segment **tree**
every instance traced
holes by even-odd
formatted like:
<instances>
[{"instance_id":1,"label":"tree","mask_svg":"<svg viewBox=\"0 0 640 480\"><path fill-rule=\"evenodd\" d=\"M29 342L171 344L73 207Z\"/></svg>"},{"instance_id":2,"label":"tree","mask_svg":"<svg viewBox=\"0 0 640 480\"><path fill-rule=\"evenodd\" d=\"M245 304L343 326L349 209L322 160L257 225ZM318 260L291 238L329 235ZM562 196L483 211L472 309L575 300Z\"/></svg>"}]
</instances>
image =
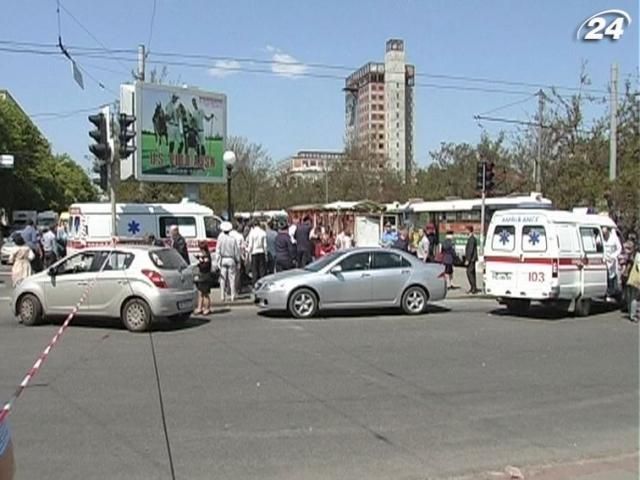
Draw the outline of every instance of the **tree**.
<instances>
[{"instance_id":1,"label":"tree","mask_svg":"<svg viewBox=\"0 0 640 480\"><path fill-rule=\"evenodd\" d=\"M15 162L13 171L0 171L0 191L2 191L2 206L8 210L23 209L34 209L39 210L52 209L58 211L66 210L72 202L94 200L96 193L87 175L68 155L53 155L47 141L31 121L17 106L8 101L0 101L0 153L13 154Z\"/></svg>"},{"instance_id":2,"label":"tree","mask_svg":"<svg viewBox=\"0 0 640 480\"><path fill-rule=\"evenodd\" d=\"M260 144L249 142L245 137L232 137L227 138L227 148L236 154L236 163L232 172L233 177L233 198L235 211L245 210L252 211L271 208L277 200L277 195L274 195L271 173L274 167L272 159L264 147Z\"/></svg>"}]
</instances>

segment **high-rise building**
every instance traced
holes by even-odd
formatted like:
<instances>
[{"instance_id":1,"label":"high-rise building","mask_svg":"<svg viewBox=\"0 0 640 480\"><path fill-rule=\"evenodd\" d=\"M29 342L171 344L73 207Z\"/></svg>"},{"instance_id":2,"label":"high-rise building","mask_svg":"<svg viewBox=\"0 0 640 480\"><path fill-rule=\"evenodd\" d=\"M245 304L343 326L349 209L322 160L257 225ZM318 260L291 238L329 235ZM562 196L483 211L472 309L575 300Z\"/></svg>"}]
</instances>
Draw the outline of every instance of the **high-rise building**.
<instances>
[{"instance_id":1,"label":"high-rise building","mask_svg":"<svg viewBox=\"0 0 640 480\"><path fill-rule=\"evenodd\" d=\"M368 153L370 162L379 169L393 169L401 173L404 178L410 177L414 156L414 98L415 66L406 63L404 44L402 40L392 39L387 41L384 63L369 62L347 77L345 87L346 138L351 145L359 147Z\"/></svg>"}]
</instances>

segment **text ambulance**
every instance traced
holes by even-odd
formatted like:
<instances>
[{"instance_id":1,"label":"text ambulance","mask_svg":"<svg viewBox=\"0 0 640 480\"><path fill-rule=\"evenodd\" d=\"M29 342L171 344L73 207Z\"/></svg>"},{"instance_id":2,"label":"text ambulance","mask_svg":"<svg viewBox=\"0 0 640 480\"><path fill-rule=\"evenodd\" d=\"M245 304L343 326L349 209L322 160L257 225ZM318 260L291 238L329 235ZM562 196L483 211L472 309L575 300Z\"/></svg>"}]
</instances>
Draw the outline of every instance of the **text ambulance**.
<instances>
[{"instance_id":1,"label":"text ambulance","mask_svg":"<svg viewBox=\"0 0 640 480\"><path fill-rule=\"evenodd\" d=\"M589 316L592 300L603 300L607 294L607 275L602 227L609 227L612 235L616 235L614 222L606 216L580 214L564 211L542 210L503 210L495 213L489 226L484 253L485 270L484 281L486 293L499 299L511 312L525 314L533 300L565 307L580 316Z\"/></svg>"},{"instance_id":2,"label":"text ambulance","mask_svg":"<svg viewBox=\"0 0 640 480\"><path fill-rule=\"evenodd\" d=\"M211 208L184 199L181 203L169 204L161 204L125 203L116 205L116 241L123 243L138 243L143 241L148 234L169 244L169 228L174 225L178 226L180 233L185 239L188 246L191 262L195 263L195 254L198 250L198 240L207 240L211 252L215 251L216 242L220 229L221 219L213 214ZM68 252L73 253L84 248L109 245L113 242L111 231L111 207L109 203L75 203L69 207L69 223Z\"/></svg>"}]
</instances>

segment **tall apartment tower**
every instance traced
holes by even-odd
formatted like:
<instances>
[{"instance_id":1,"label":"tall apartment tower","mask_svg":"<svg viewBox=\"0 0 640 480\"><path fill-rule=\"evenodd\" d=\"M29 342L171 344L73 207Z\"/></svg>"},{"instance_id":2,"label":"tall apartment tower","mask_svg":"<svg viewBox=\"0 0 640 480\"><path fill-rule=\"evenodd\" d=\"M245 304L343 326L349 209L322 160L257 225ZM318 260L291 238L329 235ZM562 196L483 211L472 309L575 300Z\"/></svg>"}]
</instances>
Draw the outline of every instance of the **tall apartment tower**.
<instances>
[{"instance_id":1,"label":"tall apartment tower","mask_svg":"<svg viewBox=\"0 0 640 480\"><path fill-rule=\"evenodd\" d=\"M414 157L414 97L415 67L406 63L404 44L402 40L392 39L387 41L384 63L369 62L347 77L345 84L346 137L350 143L365 148L371 156L371 164L380 169L395 169L406 179L410 176Z\"/></svg>"}]
</instances>

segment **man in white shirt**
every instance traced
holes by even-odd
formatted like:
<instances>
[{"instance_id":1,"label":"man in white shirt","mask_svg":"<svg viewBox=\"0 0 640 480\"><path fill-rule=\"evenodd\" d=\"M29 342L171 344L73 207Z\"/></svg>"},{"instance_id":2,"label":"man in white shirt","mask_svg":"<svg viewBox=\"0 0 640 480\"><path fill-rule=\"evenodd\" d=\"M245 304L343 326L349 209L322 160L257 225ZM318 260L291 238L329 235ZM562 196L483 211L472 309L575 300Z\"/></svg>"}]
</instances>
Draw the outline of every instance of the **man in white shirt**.
<instances>
[{"instance_id":1,"label":"man in white shirt","mask_svg":"<svg viewBox=\"0 0 640 480\"><path fill-rule=\"evenodd\" d=\"M608 273L608 289L607 293L608 297L614 297L619 289L617 284L618 282L618 259L622 252L622 245L616 233L610 231L609 227L603 227L602 230L604 241L604 257Z\"/></svg>"},{"instance_id":2,"label":"man in white shirt","mask_svg":"<svg viewBox=\"0 0 640 480\"><path fill-rule=\"evenodd\" d=\"M45 228L44 234L42 236L42 245L44 256L44 264L45 268L49 268L52 264L56 262L58 257L57 246L57 237L55 231L55 227L51 227L51 229Z\"/></svg>"},{"instance_id":3,"label":"man in white shirt","mask_svg":"<svg viewBox=\"0 0 640 480\"><path fill-rule=\"evenodd\" d=\"M254 221L250 232L247 239L247 250L251 260L252 282L254 286L258 280L266 275L267 236L265 231L256 219L256 221Z\"/></svg>"},{"instance_id":4,"label":"man in white shirt","mask_svg":"<svg viewBox=\"0 0 640 480\"><path fill-rule=\"evenodd\" d=\"M228 234L235 240L238 245L240 253L240 260L237 265L236 278L235 276L236 290L239 294L241 291L242 275L242 271L243 265L245 261L247 253L247 246L243 235L241 232L243 227L236 223L234 228Z\"/></svg>"},{"instance_id":5,"label":"man in white shirt","mask_svg":"<svg viewBox=\"0 0 640 480\"><path fill-rule=\"evenodd\" d=\"M349 228L347 227L337 236L335 242L335 246L337 250L343 250L351 248L354 246L354 241Z\"/></svg>"},{"instance_id":6,"label":"man in white shirt","mask_svg":"<svg viewBox=\"0 0 640 480\"><path fill-rule=\"evenodd\" d=\"M222 301L226 301L229 296L232 302L235 301L237 280L236 274L241 259L239 246L237 242L231 234L233 228L231 223L226 221L221 224L222 233L218 237L216 253L218 265L220 270L221 280L220 278L221 297Z\"/></svg>"}]
</instances>

